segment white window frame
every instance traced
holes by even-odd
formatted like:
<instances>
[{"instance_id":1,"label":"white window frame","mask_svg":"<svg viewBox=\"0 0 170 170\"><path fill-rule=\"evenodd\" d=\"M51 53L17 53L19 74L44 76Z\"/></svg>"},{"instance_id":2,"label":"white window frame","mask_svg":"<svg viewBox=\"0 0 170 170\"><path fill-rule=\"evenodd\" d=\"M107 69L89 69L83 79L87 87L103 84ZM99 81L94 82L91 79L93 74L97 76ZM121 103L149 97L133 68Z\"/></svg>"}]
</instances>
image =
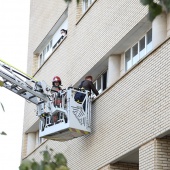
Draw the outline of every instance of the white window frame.
<instances>
[{"instance_id":1,"label":"white window frame","mask_svg":"<svg viewBox=\"0 0 170 170\"><path fill-rule=\"evenodd\" d=\"M50 41L45 47L42 51L39 56L39 66L40 68L43 64L45 62L52 52L52 44L51 46L52 40L50 40Z\"/></svg>"},{"instance_id":2,"label":"white window frame","mask_svg":"<svg viewBox=\"0 0 170 170\"><path fill-rule=\"evenodd\" d=\"M152 29L148 31L146 35L146 53L149 53L152 49L153 48L152 43L152 39L151 41L148 45L147 42L147 40L149 31L152 31ZM148 46L150 46L150 49L148 49ZM152 35L152 32L151 33Z\"/></svg>"},{"instance_id":3,"label":"white window frame","mask_svg":"<svg viewBox=\"0 0 170 170\"><path fill-rule=\"evenodd\" d=\"M43 65L42 64L44 63L44 58L42 52L39 56L39 67Z\"/></svg>"},{"instance_id":4,"label":"white window frame","mask_svg":"<svg viewBox=\"0 0 170 170\"><path fill-rule=\"evenodd\" d=\"M91 5L94 1L95 0L83 0L83 4L82 9L83 7L83 12L84 14ZM86 1L87 3L87 8L86 5Z\"/></svg>"},{"instance_id":5,"label":"white window frame","mask_svg":"<svg viewBox=\"0 0 170 170\"><path fill-rule=\"evenodd\" d=\"M38 137L38 144L40 145L46 140L43 138Z\"/></svg>"},{"instance_id":6,"label":"white window frame","mask_svg":"<svg viewBox=\"0 0 170 170\"><path fill-rule=\"evenodd\" d=\"M107 77L108 73L107 75L107 70L103 72L94 82L94 84L100 95L101 94L107 87ZM104 90L103 87L103 81L104 81L103 77L106 72L106 83L105 81L106 85L106 87ZM98 89L98 81L97 81L100 77L101 89ZM94 96L94 95L93 94L93 96Z\"/></svg>"},{"instance_id":7,"label":"white window frame","mask_svg":"<svg viewBox=\"0 0 170 170\"><path fill-rule=\"evenodd\" d=\"M147 37L149 32L153 30L151 28L150 30L146 32L146 33L139 41L135 43L132 47L125 51L124 56L125 67L125 71L127 71L134 65L139 62L139 60L145 56L146 56L146 54L150 52L152 49L152 38L151 36L151 41L148 45L147 42L147 38L149 37ZM144 37L145 39L145 46L143 50L144 50L144 55L143 52L141 53L140 52L140 42ZM135 59L136 59L134 62L133 53L133 48L136 44L138 48L138 51ZM130 59L127 63L126 60L126 51L127 53L130 49ZM148 47L149 45L149 50L147 49ZM139 55L141 54L142 54L143 55Z\"/></svg>"},{"instance_id":8,"label":"white window frame","mask_svg":"<svg viewBox=\"0 0 170 170\"><path fill-rule=\"evenodd\" d=\"M145 39L144 38L145 46L143 50L141 50L145 53L143 54L144 53L140 53L142 51L139 51L139 55L139 59L143 58L146 54L147 53L146 50L146 36L145 36L140 39L138 45L139 43L139 49L140 47L140 42L144 37ZM141 54L141 55L140 56L140 54Z\"/></svg>"},{"instance_id":9,"label":"white window frame","mask_svg":"<svg viewBox=\"0 0 170 170\"><path fill-rule=\"evenodd\" d=\"M36 134L36 147L37 147L43 143L46 139L44 138L40 138L39 135L39 131L37 131Z\"/></svg>"}]
</instances>

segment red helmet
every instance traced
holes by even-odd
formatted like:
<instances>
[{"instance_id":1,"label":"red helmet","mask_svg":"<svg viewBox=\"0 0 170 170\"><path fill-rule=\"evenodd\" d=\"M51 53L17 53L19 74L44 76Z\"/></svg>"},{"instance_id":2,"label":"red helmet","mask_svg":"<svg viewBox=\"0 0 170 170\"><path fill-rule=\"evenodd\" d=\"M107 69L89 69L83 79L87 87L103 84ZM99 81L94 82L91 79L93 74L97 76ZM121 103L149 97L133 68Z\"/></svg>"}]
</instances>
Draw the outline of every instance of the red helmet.
<instances>
[{"instance_id":1,"label":"red helmet","mask_svg":"<svg viewBox=\"0 0 170 170\"><path fill-rule=\"evenodd\" d=\"M59 82L59 85L61 85L61 81L60 77L56 76L55 76L52 81L53 86L55 82Z\"/></svg>"}]
</instances>

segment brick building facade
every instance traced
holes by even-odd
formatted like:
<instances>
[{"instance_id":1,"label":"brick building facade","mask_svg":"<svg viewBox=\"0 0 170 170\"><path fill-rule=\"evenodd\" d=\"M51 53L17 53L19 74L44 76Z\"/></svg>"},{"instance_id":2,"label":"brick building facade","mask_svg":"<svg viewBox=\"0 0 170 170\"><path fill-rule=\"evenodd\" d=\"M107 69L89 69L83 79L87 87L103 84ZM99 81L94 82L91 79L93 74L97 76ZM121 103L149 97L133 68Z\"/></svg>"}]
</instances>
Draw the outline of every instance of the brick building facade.
<instances>
[{"instance_id":1,"label":"brick building facade","mask_svg":"<svg viewBox=\"0 0 170 170\"><path fill-rule=\"evenodd\" d=\"M170 169L170 140L169 136L170 132L170 116L169 112L170 108L170 62L169 58L170 50L170 16L165 14L160 15L151 23L147 17L147 8L141 5L139 0L121 0L112 2L109 0L83 0L77 5L74 0L68 5L62 0L31 0L28 57L28 73L32 75L39 80L45 80L50 86L53 76L59 75L65 88L71 85L76 87L86 75L92 75L94 79L94 83L101 94L93 100L92 107L92 132L88 135L64 142L60 142L49 140L43 140L38 138L38 119L35 112L36 106L30 103L26 103L25 108L22 154L22 159L41 159L39 152L43 150L47 145L52 148L57 152L63 152L67 158L69 167L74 170L147 170ZM55 47L54 46L60 36L60 29L65 28L68 32L66 37Z\"/></svg>"}]
</instances>

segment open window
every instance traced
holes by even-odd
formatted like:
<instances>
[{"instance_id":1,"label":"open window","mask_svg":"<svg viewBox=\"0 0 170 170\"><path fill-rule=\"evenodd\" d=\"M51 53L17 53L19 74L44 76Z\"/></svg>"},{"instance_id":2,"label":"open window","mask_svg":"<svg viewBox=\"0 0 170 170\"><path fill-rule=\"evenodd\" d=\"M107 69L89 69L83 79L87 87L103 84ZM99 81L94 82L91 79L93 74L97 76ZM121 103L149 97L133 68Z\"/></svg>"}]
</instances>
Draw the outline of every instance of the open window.
<instances>
[{"instance_id":1,"label":"open window","mask_svg":"<svg viewBox=\"0 0 170 170\"><path fill-rule=\"evenodd\" d=\"M68 10L67 8L64 12L52 28L34 52L34 55L38 56L38 68L42 66L43 64L48 58L52 53L61 43L66 37L67 36L68 22ZM64 34L63 31L60 30L64 30Z\"/></svg>"}]
</instances>

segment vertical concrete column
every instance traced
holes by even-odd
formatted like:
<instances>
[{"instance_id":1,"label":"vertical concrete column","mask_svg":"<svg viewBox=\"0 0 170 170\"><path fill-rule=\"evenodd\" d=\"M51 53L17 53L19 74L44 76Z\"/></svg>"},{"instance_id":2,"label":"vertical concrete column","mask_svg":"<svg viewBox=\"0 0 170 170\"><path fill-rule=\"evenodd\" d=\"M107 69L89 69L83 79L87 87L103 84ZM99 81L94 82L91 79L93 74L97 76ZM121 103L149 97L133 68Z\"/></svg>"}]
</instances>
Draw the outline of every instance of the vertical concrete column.
<instances>
[{"instance_id":1,"label":"vertical concrete column","mask_svg":"<svg viewBox=\"0 0 170 170\"><path fill-rule=\"evenodd\" d=\"M168 169L166 170L170 169L170 138L168 137L164 137L166 138L159 139L155 139L152 141L142 146L139 150L139 170L147 170L151 169L151 170Z\"/></svg>"},{"instance_id":2,"label":"vertical concrete column","mask_svg":"<svg viewBox=\"0 0 170 170\"><path fill-rule=\"evenodd\" d=\"M36 54L38 55L34 55L33 58L32 72L33 75L37 70L38 68L39 57L38 56L40 55Z\"/></svg>"},{"instance_id":3,"label":"vertical concrete column","mask_svg":"<svg viewBox=\"0 0 170 170\"><path fill-rule=\"evenodd\" d=\"M27 143L28 139L27 141L28 136L28 134L27 136L24 132L23 134L22 137L23 135L22 144L22 149L21 158L24 158L27 154Z\"/></svg>"},{"instance_id":4,"label":"vertical concrete column","mask_svg":"<svg viewBox=\"0 0 170 170\"><path fill-rule=\"evenodd\" d=\"M168 13L167 16L167 37L169 37L170 35L170 13Z\"/></svg>"},{"instance_id":5,"label":"vertical concrete column","mask_svg":"<svg viewBox=\"0 0 170 170\"><path fill-rule=\"evenodd\" d=\"M28 154L34 150L36 145L36 133L28 133L27 144L27 154Z\"/></svg>"},{"instance_id":6,"label":"vertical concrete column","mask_svg":"<svg viewBox=\"0 0 170 170\"><path fill-rule=\"evenodd\" d=\"M155 169L165 169L169 170L170 168L170 138L169 136L164 138L158 139L157 138L155 145L156 153L155 157L156 155L155 162L156 162L155 165Z\"/></svg>"},{"instance_id":7,"label":"vertical concrete column","mask_svg":"<svg viewBox=\"0 0 170 170\"><path fill-rule=\"evenodd\" d=\"M153 140L148 143L142 146L139 150L139 170L154 170L154 153L155 141Z\"/></svg>"},{"instance_id":8,"label":"vertical concrete column","mask_svg":"<svg viewBox=\"0 0 170 170\"><path fill-rule=\"evenodd\" d=\"M120 68L120 75L121 77L124 73L125 75L125 58L124 54L121 54Z\"/></svg>"},{"instance_id":9,"label":"vertical concrete column","mask_svg":"<svg viewBox=\"0 0 170 170\"><path fill-rule=\"evenodd\" d=\"M152 34L153 48L155 47L161 43L166 39L167 35L167 17L165 13L162 13L162 14L158 16L153 20L152 25Z\"/></svg>"},{"instance_id":10,"label":"vertical concrete column","mask_svg":"<svg viewBox=\"0 0 170 170\"><path fill-rule=\"evenodd\" d=\"M38 130L35 134L35 138L36 148L39 144L39 132Z\"/></svg>"},{"instance_id":11,"label":"vertical concrete column","mask_svg":"<svg viewBox=\"0 0 170 170\"><path fill-rule=\"evenodd\" d=\"M121 57L118 55L113 55L115 56L110 56L108 60L108 70L107 83L107 87L108 87L116 81L120 76L120 61Z\"/></svg>"}]
</instances>

